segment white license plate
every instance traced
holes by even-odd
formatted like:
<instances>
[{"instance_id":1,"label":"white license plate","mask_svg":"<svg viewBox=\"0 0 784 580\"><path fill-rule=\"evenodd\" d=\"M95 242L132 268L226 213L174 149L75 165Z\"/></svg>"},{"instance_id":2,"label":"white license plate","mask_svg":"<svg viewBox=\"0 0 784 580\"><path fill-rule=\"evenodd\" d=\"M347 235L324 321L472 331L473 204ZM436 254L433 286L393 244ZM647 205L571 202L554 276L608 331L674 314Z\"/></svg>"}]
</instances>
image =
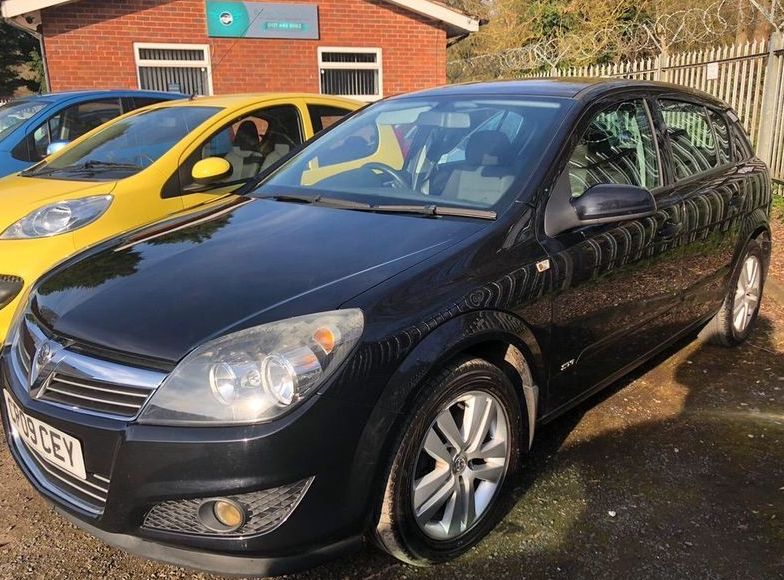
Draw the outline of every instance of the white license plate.
<instances>
[{"instance_id":1,"label":"white license plate","mask_svg":"<svg viewBox=\"0 0 784 580\"><path fill-rule=\"evenodd\" d=\"M36 451L40 456L53 465L82 480L86 480L86 474L81 444L78 440L32 417L26 415L10 396L8 392L4 390L5 401L9 420L13 433L24 441L28 447Z\"/></svg>"}]
</instances>

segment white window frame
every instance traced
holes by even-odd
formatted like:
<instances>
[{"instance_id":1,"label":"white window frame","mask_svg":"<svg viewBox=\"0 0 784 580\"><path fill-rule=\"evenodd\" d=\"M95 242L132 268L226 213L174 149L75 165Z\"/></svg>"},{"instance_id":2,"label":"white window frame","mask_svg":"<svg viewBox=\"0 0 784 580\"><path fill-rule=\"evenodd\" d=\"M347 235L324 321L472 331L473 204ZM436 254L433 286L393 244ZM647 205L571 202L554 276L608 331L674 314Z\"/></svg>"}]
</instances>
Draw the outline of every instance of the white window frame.
<instances>
[{"instance_id":1,"label":"white window frame","mask_svg":"<svg viewBox=\"0 0 784 580\"><path fill-rule=\"evenodd\" d=\"M207 87L208 95L213 95L213 83L211 63L211 48L209 44L190 44L168 43L148 43L134 42L134 50L135 64L137 79L137 85L141 90L141 80L140 67L195 68L206 69L207 75ZM139 52L143 49L174 50L201 50L204 56L204 60L173 61L175 60L141 60Z\"/></svg>"},{"instance_id":2,"label":"white window frame","mask_svg":"<svg viewBox=\"0 0 784 580\"><path fill-rule=\"evenodd\" d=\"M379 94L375 95L334 95L370 102L381 100L384 96L383 71L383 56L381 48L354 47L318 47L318 66L319 88L320 93L324 95L323 88L323 79L321 71L326 69L333 70L374 70L378 71L378 86ZM351 53L372 54L376 55L376 63L341 63L323 62L323 53Z\"/></svg>"}]
</instances>

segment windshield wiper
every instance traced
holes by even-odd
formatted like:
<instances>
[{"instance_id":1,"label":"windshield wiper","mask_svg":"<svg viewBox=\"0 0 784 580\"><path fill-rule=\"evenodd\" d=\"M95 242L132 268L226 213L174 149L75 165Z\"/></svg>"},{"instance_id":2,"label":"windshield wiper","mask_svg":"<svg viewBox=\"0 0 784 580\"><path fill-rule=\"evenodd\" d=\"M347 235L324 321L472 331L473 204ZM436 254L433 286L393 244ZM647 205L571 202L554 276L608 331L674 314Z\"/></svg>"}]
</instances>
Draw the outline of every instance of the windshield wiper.
<instances>
[{"instance_id":1,"label":"windshield wiper","mask_svg":"<svg viewBox=\"0 0 784 580\"><path fill-rule=\"evenodd\" d=\"M495 211L487 210L431 205L393 205L383 205L371 206L371 211L386 213L402 213L417 214L430 217L448 216L453 217L463 217L479 219L492 220L498 219Z\"/></svg>"},{"instance_id":2,"label":"windshield wiper","mask_svg":"<svg viewBox=\"0 0 784 580\"><path fill-rule=\"evenodd\" d=\"M283 195L259 196L258 199L269 199L277 201L307 204L317 204L342 209L369 210L373 207L369 204L325 196L319 195L307 196L309 195L301 195L281 194Z\"/></svg>"},{"instance_id":3,"label":"windshield wiper","mask_svg":"<svg viewBox=\"0 0 784 580\"><path fill-rule=\"evenodd\" d=\"M342 209L382 213L400 213L421 215L427 217L438 217L443 216L493 220L497 219L496 211L466 208L449 207L434 205L398 205L394 204L384 205L375 205L319 195L297 195L285 194L283 195L262 196L258 199L269 199L278 201L308 204L315 204Z\"/></svg>"},{"instance_id":4,"label":"windshield wiper","mask_svg":"<svg viewBox=\"0 0 784 580\"><path fill-rule=\"evenodd\" d=\"M89 160L81 164L81 167L88 169L143 169L143 167L136 164L116 162L93 160Z\"/></svg>"},{"instance_id":5,"label":"windshield wiper","mask_svg":"<svg viewBox=\"0 0 784 580\"><path fill-rule=\"evenodd\" d=\"M123 163L95 160L89 160L82 163L60 167L44 167L38 170L29 170L22 173L26 176L32 176L49 175L60 172L71 173L78 173L83 172L92 173L102 170L139 170L144 168L136 164Z\"/></svg>"}]
</instances>

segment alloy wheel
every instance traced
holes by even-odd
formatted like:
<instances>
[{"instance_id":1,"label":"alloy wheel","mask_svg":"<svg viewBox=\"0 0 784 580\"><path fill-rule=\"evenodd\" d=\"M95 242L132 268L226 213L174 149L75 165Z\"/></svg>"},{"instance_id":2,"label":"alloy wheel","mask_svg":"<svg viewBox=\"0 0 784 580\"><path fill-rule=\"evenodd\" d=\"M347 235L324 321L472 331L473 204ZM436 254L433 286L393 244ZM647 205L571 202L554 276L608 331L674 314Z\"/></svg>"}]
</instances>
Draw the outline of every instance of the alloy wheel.
<instances>
[{"instance_id":1,"label":"alloy wheel","mask_svg":"<svg viewBox=\"0 0 784 580\"><path fill-rule=\"evenodd\" d=\"M754 255L749 255L744 262L737 283L733 304L732 322L734 330L741 334L746 331L756 312L759 302L762 276L760 259Z\"/></svg>"},{"instance_id":2,"label":"alloy wheel","mask_svg":"<svg viewBox=\"0 0 784 580\"><path fill-rule=\"evenodd\" d=\"M441 409L425 434L417 460L411 493L416 522L425 535L434 540L451 540L467 532L483 517L501 486L509 466L509 423L504 407L496 397L487 392L469 391L452 400Z\"/></svg>"}]
</instances>

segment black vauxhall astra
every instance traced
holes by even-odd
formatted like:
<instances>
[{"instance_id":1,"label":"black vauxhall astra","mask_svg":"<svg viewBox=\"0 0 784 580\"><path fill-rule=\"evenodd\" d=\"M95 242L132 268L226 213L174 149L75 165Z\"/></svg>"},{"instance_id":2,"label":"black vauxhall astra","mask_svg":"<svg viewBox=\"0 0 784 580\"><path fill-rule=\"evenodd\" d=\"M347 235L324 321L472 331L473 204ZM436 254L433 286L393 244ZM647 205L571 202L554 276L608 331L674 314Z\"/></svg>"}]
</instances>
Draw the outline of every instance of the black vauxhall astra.
<instances>
[{"instance_id":1,"label":"black vauxhall astra","mask_svg":"<svg viewBox=\"0 0 784 580\"><path fill-rule=\"evenodd\" d=\"M531 81L455 86L384 100L343 121L276 165L242 195L102 244L62 265L39 282L16 321L2 356L2 420L12 453L24 474L68 519L109 543L151 558L218 572L272 574L307 567L360 545L365 537L404 561L425 565L454 558L480 541L504 515L503 493L523 468L538 425L549 421L692 331L729 347L745 340L757 316L770 252L771 182L732 110L707 95L655 83Z\"/></svg>"}]
</instances>

